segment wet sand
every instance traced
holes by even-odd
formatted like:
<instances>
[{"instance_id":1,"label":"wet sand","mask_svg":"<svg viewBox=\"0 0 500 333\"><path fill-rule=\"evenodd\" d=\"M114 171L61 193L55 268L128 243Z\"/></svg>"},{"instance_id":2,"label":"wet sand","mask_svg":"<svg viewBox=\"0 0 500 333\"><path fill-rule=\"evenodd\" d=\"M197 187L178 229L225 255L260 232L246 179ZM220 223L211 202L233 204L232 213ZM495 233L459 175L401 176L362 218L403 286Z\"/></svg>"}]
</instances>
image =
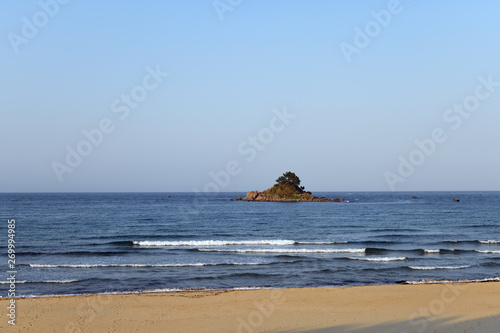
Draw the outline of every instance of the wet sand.
<instances>
[{"instance_id":1,"label":"wet sand","mask_svg":"<svg viewBox=\"0 0 500 333\"><path fill-rule=\"evenodd\" d=\"M0 306L4 312L0 325L0 332L246 332L408 332L500 332L500 282L488 283L368 286L358 287L341 287L258 290L193 291L187 292L116 295L98 295L16 299L16 327L8 324L8 299L0 299Z\"/></svg>"}]
</instances>

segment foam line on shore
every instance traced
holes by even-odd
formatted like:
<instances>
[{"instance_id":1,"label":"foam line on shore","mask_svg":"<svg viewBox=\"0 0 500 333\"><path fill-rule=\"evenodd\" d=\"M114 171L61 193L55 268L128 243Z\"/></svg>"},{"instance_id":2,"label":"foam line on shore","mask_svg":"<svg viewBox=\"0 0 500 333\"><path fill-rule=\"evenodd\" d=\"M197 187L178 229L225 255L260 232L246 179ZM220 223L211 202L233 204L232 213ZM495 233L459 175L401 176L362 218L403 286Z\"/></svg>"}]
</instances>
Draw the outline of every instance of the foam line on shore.
<instances>
[{"instance_id":1,"label":"foam line on shore","mask_svg":"<svg viewBox=\"0 0 500 333\"><path fill-rule=\"evenodd\" d=\"M73 294L57 294L35 295L16 295L15 299L24 298L42 298L63 297L86 296L115 295L149 294L160 293L166 293L164 294L183 292L189 293L194 292L241 291L266 290L284 290L303 289L295 287L285 288L279 288L260 286L249 286L247 287L221 288L193 288L189 289L179 288L161 288L145 290L136 290L108 292ZM439 284L464 284L483 283L492 282L490 283L500 282L500 277L496 277L494 278L472 279L450 280L429 280L403 281L392 284L377 284L357 286L331 286L327 285L323 286L307 287L308 288L316 289L327 288L357 288L389 286L394 286L402 283L412 285ZM44 283L40 281L41 282L24 282L27 283ZM0 299L5 298L4 296L0 296Z\"/></svg>"},{"instance_id":2,"label":"foam line on shore","mask_svg":"<svg viewBox=\"0 0 500 333\"><path fill-rule=\"evenodd\" d=\"M409 281L405 281L405 284L411 284L415 285L422 284L439 284L460 283L473 283L494 282L500 282L500 277L496 277L494 278L472 279L449 280L425 280Z\"/></svg>"}]
</instances>

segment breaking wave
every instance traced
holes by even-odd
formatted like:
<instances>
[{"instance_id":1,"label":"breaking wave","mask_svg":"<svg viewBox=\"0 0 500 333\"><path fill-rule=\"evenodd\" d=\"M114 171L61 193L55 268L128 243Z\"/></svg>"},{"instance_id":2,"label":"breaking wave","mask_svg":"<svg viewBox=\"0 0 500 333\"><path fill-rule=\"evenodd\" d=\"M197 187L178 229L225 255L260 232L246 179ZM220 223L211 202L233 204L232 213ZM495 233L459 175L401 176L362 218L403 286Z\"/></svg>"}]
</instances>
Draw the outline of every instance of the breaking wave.
<instances>
[{"instance_id":1,"label":"breaking wave","mask_svg":"<svg viewBox=\"0 0 500 333\"><path fill-rule=\"evenodd\" d=\"M232 250L228 249L198 249L198 251L203 252L222 252L245 253L363 253L367 250L364 248L359 249L236 249Z\"/></svg>"},{"instance_id":2,"label":"breaking wave","mask_svg":"<svg viewBox=\"0 0 500 333\"><path fill-rule=\"evenodd\" d=\"M324 245L347 244L347 241L305 241L283 240L242 240L238 241L230 240L193 240L189 241L132 241L132 245L148 247L180 247L185 246L189 247L232 246L240 246L273 245L279 246L292 245Z\"/></svg>"},{"instance_id":3,"label":"breaking wave","mask_svg":"<svg viewBox=\"0 0 500 333\"><path fill-rule=\"evenodd\" d=\"M410 269L417 270L449 270L464 269L472 267L469 265L463 265L461 266L409 266Z\"/></svg>"},{"instance_id":4,"label":"breaking wave","mask_svg":"<svg viewBox=\"0 0 500 333\"><path fill-rule=\"evenodd\" d=\"M480 240L477 242L484 244L500 244L500 240L483 240L485 241Z\"/></svg>"},{"instance_id":5,"label":"breaking wave","mask_svg":"<svg viewBox=\"0 0 500 333\"><path fill-rule=\"evenodd\" d=\"M297 243L292 240L249 240L241 241L219 240L203 240L201 241L133 241L133 245L141 246L154 247L174 247L187 246L191 247L206 246L223 246L246 245L293 245Z\"/></svg>"},{"instance_id":6,"label":"breaking wave","mask_svg":"<svg viewBox=\"0 0 500 333\"><path fill-rule=\"evenodd\" d=\"M31 284L40 283L59 284L71 283L81 281L79 280L48 280L46 281L15 281L15 284L28 284L33 283ZM11 283L10 281L0 281L0 285L8 284L12 284Z\"/></svg>"},{"instance_id":7,"label":"breaking wave","mask_svg":"<svg viewBox=\"0 0 500 333\"><path fill-rule=\"evenodd\" d=\"M191 267L214 266L226 266L267 265L273 264L279 262L265 262L243 263L236 263L204 263L182 264L73 264L61 265L39 264L30 264L29 266L33 268L97 268L120 267L143 268L157 268L180 267Z\"/></svg>"}]
</instances>

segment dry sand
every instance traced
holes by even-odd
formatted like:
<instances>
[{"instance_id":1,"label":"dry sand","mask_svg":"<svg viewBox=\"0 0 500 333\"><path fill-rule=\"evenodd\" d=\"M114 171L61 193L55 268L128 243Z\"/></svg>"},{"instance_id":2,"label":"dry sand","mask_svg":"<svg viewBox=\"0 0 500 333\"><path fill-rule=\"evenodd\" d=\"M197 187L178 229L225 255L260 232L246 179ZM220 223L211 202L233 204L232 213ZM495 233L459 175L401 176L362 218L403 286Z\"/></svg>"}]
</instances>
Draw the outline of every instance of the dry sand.
<instances>
[{"instance_id":1,"label":"dry sand","mask_svg":"<svg viewBox=\"0 0 500 333\"><path fill-rule=\"evenodd\" d=\"M227 332L426 332L479 332L500 333L500 282L485 283L418 285L369 286L359 287L311 288L264 290L210 291L145 294L73 296L18 299L16 303L16 326L9 326L7 314L8 299L0 299L0 305L4 313L0 325L0 332Z\"/></svg>"}]
</instances>

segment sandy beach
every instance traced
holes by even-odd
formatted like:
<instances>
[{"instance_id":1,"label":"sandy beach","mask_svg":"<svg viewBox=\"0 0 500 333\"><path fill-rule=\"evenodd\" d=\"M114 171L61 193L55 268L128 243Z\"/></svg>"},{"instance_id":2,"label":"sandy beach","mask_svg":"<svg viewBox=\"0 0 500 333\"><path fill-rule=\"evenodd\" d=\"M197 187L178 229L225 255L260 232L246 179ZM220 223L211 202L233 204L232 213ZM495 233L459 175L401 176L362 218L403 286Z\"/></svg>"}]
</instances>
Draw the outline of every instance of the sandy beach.
<instances>
[{"instance_id":1,"label":"sandy beach","mask_svg":"<svg viewBox=\"0 0 500 333\"><path fill-rule=\"evenodd\" d=\"M0 332L498 332L500 328L500 284L496 282L484 283L415 285L403 285L348 287L209 291L116 295L99 295L33 298L20 299L16 300L16 327L9 325L5 314L0 325ZM5 313L9 299L1 299L0 303Z\"/></svg>"}]
</instances>

